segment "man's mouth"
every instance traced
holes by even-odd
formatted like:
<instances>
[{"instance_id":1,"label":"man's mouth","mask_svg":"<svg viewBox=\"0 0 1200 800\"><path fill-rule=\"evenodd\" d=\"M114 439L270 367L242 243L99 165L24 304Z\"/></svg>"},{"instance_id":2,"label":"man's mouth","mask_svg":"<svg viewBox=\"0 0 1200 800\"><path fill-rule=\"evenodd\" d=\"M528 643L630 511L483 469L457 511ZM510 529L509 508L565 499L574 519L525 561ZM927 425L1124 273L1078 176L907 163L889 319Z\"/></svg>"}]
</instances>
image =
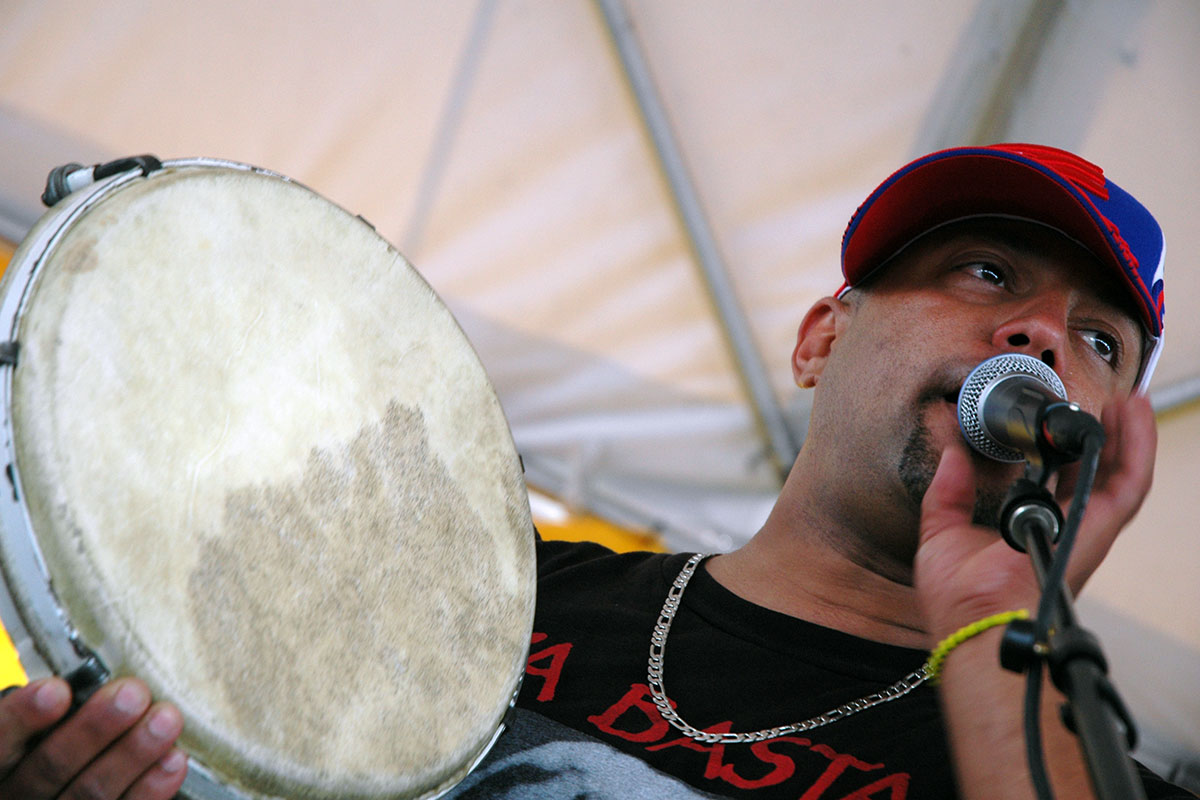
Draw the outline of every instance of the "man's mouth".
<instances>
[{"instance_id":1,"label":"man's mouth","mask_svg":"<svg viewBox=\"0 0 1200 800\"><path fill-rule=\"evenodd\" d=\"M970 365L959 363L947 363L928 376L928 382L921 394L920 401L927 403L939 400L946 403L957 407L962 387L971 369Z\"/></svg>"}]
</instances>

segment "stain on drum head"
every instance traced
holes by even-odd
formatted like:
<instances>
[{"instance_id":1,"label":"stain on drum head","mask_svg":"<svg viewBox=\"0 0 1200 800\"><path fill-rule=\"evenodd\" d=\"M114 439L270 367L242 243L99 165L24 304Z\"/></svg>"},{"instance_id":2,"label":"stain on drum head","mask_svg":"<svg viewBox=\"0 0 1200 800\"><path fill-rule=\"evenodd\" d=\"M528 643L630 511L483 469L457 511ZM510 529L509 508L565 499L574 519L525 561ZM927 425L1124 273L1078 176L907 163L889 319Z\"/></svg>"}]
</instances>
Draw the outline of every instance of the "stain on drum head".
<instances>
[{"instance_id":1,"label":"stain on drum head","mask_svg":"<svg viewBox=\"0 0 1200 800\"><path fill-rule=\"evenodd\" d=\"M184 167L169 168L112 193L64 231L32 282L19 325L22 359L12 379L15 443L29 514L60 600L84 638L117 674L138 674L185 712L185 746L196 759L251 797L340 798L419 797L456 780L493 737L523 672L533 610L532 527L520 468L494 391L456 323L423 280L365 224L295 183L241 169Z\"/></svg>"}]
</instances>

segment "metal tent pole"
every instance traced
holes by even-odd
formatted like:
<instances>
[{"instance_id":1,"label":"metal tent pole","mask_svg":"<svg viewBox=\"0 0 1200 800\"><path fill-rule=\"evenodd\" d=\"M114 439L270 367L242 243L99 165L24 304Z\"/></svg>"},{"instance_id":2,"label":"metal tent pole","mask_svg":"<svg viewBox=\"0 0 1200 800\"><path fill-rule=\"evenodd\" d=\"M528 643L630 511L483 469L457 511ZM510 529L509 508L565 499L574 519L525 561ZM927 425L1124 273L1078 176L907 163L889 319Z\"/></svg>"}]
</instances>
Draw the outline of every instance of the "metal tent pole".
<instances>
[{"instance_id":1,"label":"metal tent pole","mask_svg":"<svg viewBox=\"0 0 1200 800\"><path fill-rule=\"evenodd\" d=\"M667 181L673 203L686 229L687 235L713 302L744 386L750 397L756 421L770 446L770 452L782 482L796 457L798 446L774 393L744 313L738 303L727 270L683 159L679 145L621 0L595 0L608 28Z\"/></svg>"}]
</instances>

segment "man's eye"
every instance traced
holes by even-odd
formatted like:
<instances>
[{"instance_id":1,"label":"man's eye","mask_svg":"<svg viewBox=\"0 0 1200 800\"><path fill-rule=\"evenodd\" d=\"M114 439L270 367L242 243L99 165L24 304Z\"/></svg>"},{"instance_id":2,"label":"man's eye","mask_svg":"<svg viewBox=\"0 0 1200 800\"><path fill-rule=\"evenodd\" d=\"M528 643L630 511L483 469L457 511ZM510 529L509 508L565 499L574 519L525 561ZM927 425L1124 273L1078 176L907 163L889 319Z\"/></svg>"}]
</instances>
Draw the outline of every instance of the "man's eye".
<instances>
[{"instance_id":1,"label":"man's eye","mask_svg":"<svg viewBox=\"0 0 1200 800\"><path fill-rule=\"evenodd\" d=\"M1003 286L1007 284L1007 280L1002 270L997 266L984 262L973 262L962 267L963 270L983 280L998 286Z\"/></svg>"},{"instance_id":2,"label":"man's eye","mask_svg":"<svg viewBox=\"0 0 1200 800\"><path fill-rule=\"evenodd\" d=\"M1119 343L1115 337L1105 332L1093 330L1085 330L1080 333L1084 338L1107 363L1114 364L1118 361L1119 354Z\"/></svg>"}]
</instances>

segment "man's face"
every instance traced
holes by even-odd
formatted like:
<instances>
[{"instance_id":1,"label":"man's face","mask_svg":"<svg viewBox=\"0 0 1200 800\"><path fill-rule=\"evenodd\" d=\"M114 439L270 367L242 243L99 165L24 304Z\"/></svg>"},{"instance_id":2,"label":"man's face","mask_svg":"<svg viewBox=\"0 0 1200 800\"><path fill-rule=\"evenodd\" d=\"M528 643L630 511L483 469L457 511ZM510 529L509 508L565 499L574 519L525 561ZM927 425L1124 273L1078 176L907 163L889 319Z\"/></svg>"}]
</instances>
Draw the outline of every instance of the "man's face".
<instances>
[{"instance_id":1,"label":"man's face","mask_svg":"<svg viewBox=\"0 0 1200 800\"><path fill-rule=\"evenodd\" d=\"M867 286L848 295L847 317L819 378L810 432L841 477L857 489L867 524L898 530L890 539L894 557L910 562L921 500L947 443L960 439L956 409L958 389L971 369L990 356L1014 351L1034 356L1053 367L1062 379L1069 398L1097 417L1110 398L1127 395L1135 385L1142 349L1142 330L1127 307L1126 295L1085 250L1047 227L1012 220L992 219L958 223L933 232L911 246ZM1023 467L976 458L980 481L977 519L992 525L999 500Z\"/></svg>"}]
</instances>

